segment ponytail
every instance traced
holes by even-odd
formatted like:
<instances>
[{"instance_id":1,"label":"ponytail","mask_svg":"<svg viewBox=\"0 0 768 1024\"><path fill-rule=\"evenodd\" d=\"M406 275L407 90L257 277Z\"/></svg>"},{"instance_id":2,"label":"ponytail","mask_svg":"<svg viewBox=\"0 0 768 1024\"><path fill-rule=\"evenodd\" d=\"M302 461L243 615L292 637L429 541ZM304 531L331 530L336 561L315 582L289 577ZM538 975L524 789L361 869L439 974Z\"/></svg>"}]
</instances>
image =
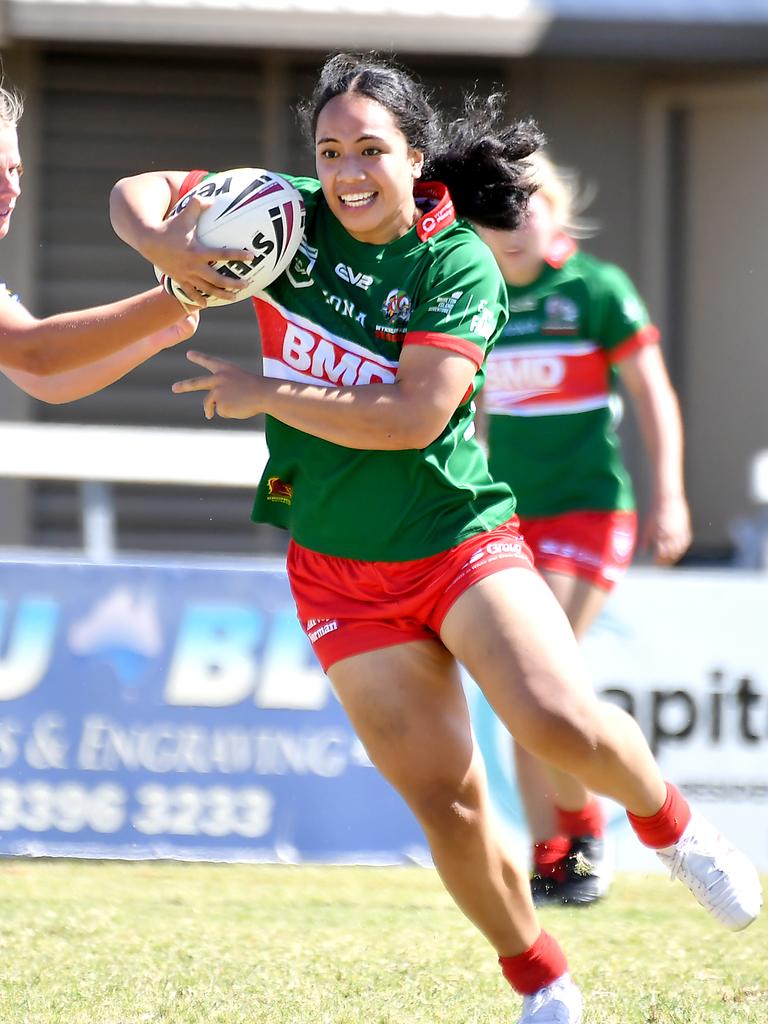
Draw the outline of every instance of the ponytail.
<instances>
[{"instance_id":1,"label":"ponytail","mask_svg":"<svg viewBox=\"0 0 768 1024\"><path fill-rule=\"evenodd\" d=\"M466 99L463 115L444 126L441 143L432 154L427 154L423 175L427 179L439 181L447 186L459 217L468 219L483 227L512 230L518 227L524 215L529 197L536 189L531 168L524 162L544 143L544 137L533 120L524 120L508 123L503 118L503 97L497 93L484 99L471 96Z\"/></svg>"}]
</instances>

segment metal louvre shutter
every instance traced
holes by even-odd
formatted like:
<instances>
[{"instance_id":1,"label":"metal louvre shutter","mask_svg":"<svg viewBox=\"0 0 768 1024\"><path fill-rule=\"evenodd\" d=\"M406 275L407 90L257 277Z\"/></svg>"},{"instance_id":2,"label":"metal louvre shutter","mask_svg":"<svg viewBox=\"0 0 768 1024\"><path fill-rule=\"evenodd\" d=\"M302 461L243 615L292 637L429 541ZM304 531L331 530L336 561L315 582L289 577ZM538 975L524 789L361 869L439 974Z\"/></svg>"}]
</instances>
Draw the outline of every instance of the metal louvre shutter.
<instances>
[{"instance_id":1,"label":"metal louvre shutter","mask_svg":"<svg viewBox=\"0 0 768 1024\"><path fill-rule=\"evenodd\" d=\"M38 311L44 314L103 303L155 284L151 268L113 234L108 217L108 192L118 177L151 168L228 167L268 164L270 147L262 132L262 69L259 57L189 57L181 53L170 55L48 53L44 59L41 95L43 170L41 189ZM115 489L119 544L122 549L246 553L282 550L286 541L282 532L249 524L251 492L224 490L122 486ZM181 348L160 354L96 396L65 405L36 404L37 419L52 422L194 426L206 429L229 429L227 423L208 424L203 420L199 400L170 394L170 384L192 370ZM259 352L256 322L249 302L208 311L193 344L257 369ZM79 491L74 485L42 483L35 488L33 542L46 546L79 545Z\"/></svg>"}]
</instances>

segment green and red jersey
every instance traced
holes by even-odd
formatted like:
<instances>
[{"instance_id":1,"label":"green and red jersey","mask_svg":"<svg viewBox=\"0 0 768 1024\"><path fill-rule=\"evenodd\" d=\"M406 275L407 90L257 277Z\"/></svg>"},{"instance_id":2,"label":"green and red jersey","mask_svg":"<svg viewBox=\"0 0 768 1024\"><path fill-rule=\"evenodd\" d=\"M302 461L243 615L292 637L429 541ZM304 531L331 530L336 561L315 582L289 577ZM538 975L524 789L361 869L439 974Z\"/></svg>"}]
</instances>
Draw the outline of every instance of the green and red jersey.
<instances>
[{"instance_id":1,"label":"green and red jersey","mask_svg":"<svg viewBox=\"0 0 768 1024\"><path fill-rule=\"evenodd\" d=\"M282 175L302 193L306 209L305 237L290 267L254 301L260 325L264 376L315 385L344 386L394 384L403 345L429 345L466 356L478 367L472 384L440 436L423 450L373 451L340 446L267 417L268 464L255 497L253 518L288 529L298 544L320 553L368 561L406 561L426 557L451 548L477 533L495 528L514 514L515 502L508 484L492 480L482 448L474 436L475 395L483 383L485 358L507 316L506 287L492 255L467 222L458 221L447 189L436 182L417 186L416 198L425 213L405 235L385 245L364 244L351 237L328 208L318 180ZM200 176L185 181L184 192L200 181Z\"/></svg>"},{"instance_id":2,"label":"green and red jersey","mask_svg":"<svg viewBox=\"0 0 768 1024\"><path fill-rule=\"evenodd\" d=\"M525 287L508 286L509 318L488 361L483 405L488 415L489 462L493 477L509 482L516 495L520 517L544 517L577 510L633 510L635 503L631 482L622 459L611 400L618 380L617 363L645 344L658 342L658 333L632 283L621 269L576 250L573 241L562 236L537 280Z\"/></svg>"}]
</instances>

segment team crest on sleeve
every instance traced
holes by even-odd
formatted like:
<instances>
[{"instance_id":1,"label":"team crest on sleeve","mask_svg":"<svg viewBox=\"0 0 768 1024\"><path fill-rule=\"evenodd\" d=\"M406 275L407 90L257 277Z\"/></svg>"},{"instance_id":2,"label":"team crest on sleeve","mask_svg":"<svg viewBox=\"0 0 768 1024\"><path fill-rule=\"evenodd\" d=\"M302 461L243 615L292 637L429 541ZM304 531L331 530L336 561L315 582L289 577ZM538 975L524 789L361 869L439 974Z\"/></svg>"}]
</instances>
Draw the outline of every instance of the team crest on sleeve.
<instances>
[{"instance_id":1,"label":"team crest on sleeve","mask_svg":"<svg viewBox=\"0 0 768 1024\"><path fill-rule=\"evenodd\" d=\"M294 288L305 288L314 285L312 274L318 258L319 252L318 248L311 246L304 237L300 244L296 254L286 272L287 276Z\"/></svg>"}]
</instances>

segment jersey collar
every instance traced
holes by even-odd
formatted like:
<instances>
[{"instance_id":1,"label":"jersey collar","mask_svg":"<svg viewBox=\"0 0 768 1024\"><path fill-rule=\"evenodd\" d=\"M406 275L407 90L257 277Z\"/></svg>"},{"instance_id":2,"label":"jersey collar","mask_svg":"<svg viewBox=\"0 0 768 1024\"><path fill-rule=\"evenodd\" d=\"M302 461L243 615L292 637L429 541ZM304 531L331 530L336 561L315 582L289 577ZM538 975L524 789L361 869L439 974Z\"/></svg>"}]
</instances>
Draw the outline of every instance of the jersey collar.
<instances>
[{"instance_id":1,"label":"jersey collar","mask_svg":"<svg viewBox=\"0 0 768 1024\"><path fill-rule=\"evenodd\" d=\"M554 238L545 262L554 269L560 269L577 250L577 244L571 237L561 232Z\"/></svg>"},{"instance_id":2,"label":"jersey collar","mask_svg":"<svg viewBox=\"0 0 768 1024\"><path fill-rule=\"evenodd\" d=\"M420 241L424 242L443 229L456 221L455 207L446 186L439 182L417 182L414 189L414 196L417 200L431 200L432 204L416 223L416 230Z\"/></svg>"}]
</instances>

